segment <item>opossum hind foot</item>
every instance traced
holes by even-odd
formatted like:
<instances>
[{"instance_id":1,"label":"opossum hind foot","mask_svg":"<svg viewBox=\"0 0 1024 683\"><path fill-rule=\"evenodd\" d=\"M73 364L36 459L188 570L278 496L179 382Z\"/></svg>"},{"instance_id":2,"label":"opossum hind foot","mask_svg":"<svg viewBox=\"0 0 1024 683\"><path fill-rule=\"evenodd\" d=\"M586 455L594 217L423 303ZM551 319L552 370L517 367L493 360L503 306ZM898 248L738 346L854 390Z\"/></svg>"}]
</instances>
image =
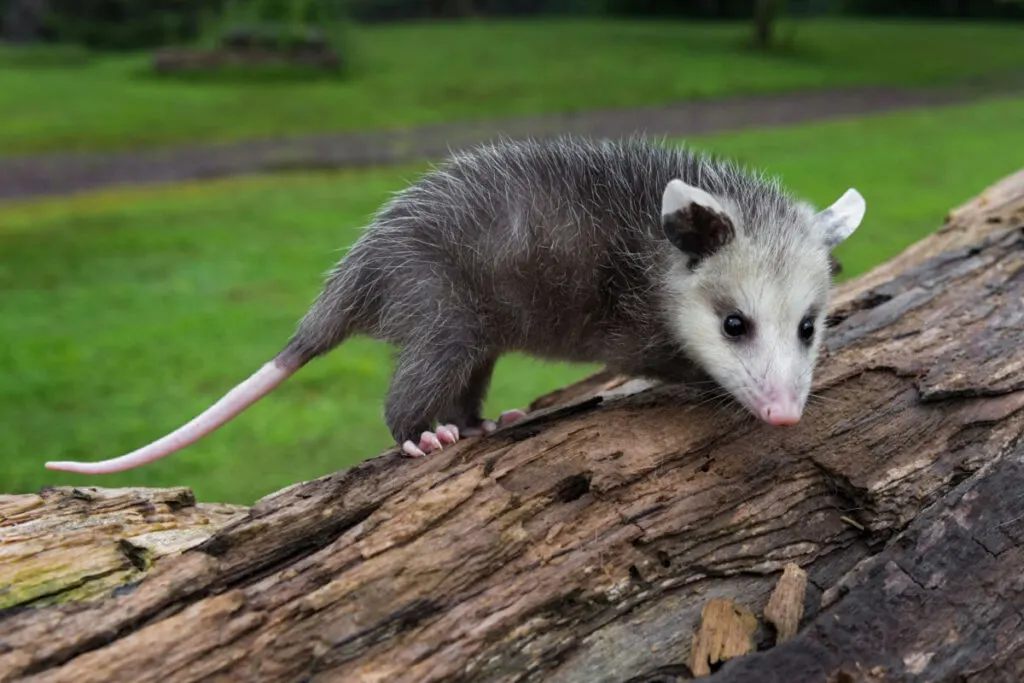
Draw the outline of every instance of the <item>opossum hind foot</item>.
<instances>
[{"instance_id":1,"label":"opossum hind foot","mask_svg":"<svg viewBox=\"0 0 1024 683\"><path fill-rule=\"evenodd\" d=\"M474 425L461 428L454 424L439 425L434 432L425 431L421 434L418 444L409 439L402 444L402 451L407 455L413 457L421 457L455 443L462 437L482 436L493 432L500 426L505 426L515 423L527 416L527 412L517 409L505 411L500 415L497 423L491 420L483 420Z\"/></svg>"}]
</instances>

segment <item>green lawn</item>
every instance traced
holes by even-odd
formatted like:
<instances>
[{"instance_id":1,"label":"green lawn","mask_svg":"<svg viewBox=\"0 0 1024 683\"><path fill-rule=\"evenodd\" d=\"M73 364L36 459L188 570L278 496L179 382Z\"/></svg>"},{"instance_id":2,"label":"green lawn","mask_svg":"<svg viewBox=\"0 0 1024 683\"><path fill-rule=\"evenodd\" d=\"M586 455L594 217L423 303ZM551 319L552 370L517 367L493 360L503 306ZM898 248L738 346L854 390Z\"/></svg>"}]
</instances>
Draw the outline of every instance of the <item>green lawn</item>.
<instances>
[{"instance_id":1,"label":"green lawn","mask_svg":"<svg viewBox=\"0 0 1024 683\"><path fill-rule=\"evenodd\" d=\"M46 484L191 485L201 499L246 502L296 480L311 478L343 467L390 445L379 413L390 367L387 348L359 338L309 366L264 401L209 438L165 460L123 475L93 478L47 472L41 465L48 459L102 459L136 448L195 415L277 351L320 286L320 277L370 212L418 169L363 173L291 175L99 194L79 198L0 207L0 290L3 294L0 359L0 492L28 492ZM823 205L852 185L864 192L869 208L863 227L839 252L850 274L869 268L939 226L947 210L1019 167L1024 146L1024 99L1008 99L969 106L711 138L701 143L780 173L791 187ZM492 412L521 404L582 374L585 370L510 358L500 364L489 406Z\"/></svg>"},{"instance_id":2,"label":"green lawn","mask_svg":"<svg viewBox=\"0 0 1024 683\"><path fill-rule=\"evenodd\" d=\"M352 81L235 84L162 81L146 75L146 56L97 57L83 66L18 66L11 51L0 53L0 154L143 147L325 131L399 127L443 121L605 107L630 107L709 96L858 84L936 84L971 75L1024 70L1024 46L1019 25L998 25L912 22L812 21L798 24L796 50L766 58L741 47L749 32L746 24L685 24L669 22L566 21L492 22L361 27L355 31L361 69Z\"/></svg>"}]
</instances>

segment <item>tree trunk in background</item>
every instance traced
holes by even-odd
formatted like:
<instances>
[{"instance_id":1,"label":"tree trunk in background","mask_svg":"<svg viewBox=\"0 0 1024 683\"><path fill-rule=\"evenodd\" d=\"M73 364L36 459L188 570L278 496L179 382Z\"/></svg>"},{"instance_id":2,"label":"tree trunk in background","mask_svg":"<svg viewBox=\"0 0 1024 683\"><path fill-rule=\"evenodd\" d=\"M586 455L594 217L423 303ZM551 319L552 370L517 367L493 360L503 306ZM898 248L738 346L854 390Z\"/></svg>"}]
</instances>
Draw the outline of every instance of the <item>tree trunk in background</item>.
<instances>
[{"instance_id":1,"label":"tree trunk in background","mask_svg":"<svg viewBox=\"0 0 1024 683\"><path fill-rule=\"evenodd\" d=\"M604 372L542 399L532 417L485 439L469 439L422 460L387 454L335 474L287 488L247 509L195 505L187 491L63 489L0 498L0 623L0 681L98 683L251 681L653 683L688 679L692 670L715 682L1024 681L1024 243L1024 170L952 213L942 229L884 265L840 287L815 391L819 398L798 426L772 429L737 411L691 402L678 388L648 387Z\"/></svg>"},{"instance_id":2,"label":"tree trunk in background","mask_svg":"<svg viewBox=\"0 0 1024 683\"><path fill-rule=\"evenodd\" d=\"M720 4L720 0L700 0L701 16L712 19L719 19L721 11Z\"/></svg>"},{"instance_id":3,"label":"tree trunk in background","mask_svg":"<svg viewBox=\"0 0 1024 683\"><path fill-rule=\"evenodd\" d=\"M467 18L473 16L475 12L473 0L428 0L427 5L428 15L434 18Z\"/></svg>"},{"instance_id":4,"label":"tree trunk in background","mask_svg":"<svg viewBox=\"0 0 1024 683\"><path fill-rule=\"evenodd\" d=\"M13 43L30 43L38 41L41 37L41 30L49 8L49 0L10 0L0 5L3 9L0 15L0 40Z\"/></svg>"},{"instance_id":5,"label":"tree trunk in background","mask_svg":"<svg viewBox=\"0 0 1024 683\"><path fill-rule=\"evenodd\" d=\"M754 17L754 45L763 51L768 49L773 45L774 28L778 13L780 0L755 0Z\"/></svg>"}]
</instances>

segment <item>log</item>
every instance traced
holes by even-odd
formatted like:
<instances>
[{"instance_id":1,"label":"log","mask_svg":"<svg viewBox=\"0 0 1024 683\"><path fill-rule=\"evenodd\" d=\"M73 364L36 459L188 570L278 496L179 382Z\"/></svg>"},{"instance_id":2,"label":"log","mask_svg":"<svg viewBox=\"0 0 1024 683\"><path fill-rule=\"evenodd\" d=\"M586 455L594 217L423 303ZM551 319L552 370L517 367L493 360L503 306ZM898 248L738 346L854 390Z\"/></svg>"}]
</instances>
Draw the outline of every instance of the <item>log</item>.
<instances>
[{"instance_id":1,"label":"log","mask_svg":"<svg viewBox=\"0 0 1024 683\"><path fill-rule=\"evenodd\" d=\"M691 679L695 668L711 682L1024 681L1024 174L1022 170L950 214L941 229L894 259L839 287L815 388L817 399L797 426L774 430L736 411L693 402L681 389L601 374L538 401L531 417L484 439L468 439L426 459L406 459L391 451L340 472L291 486L245 509L197 505L186 490L67 488L0 499L0 600L0 681L76 682L195 681L440 681L665 682Z\"/></svg>"}]
</instances>

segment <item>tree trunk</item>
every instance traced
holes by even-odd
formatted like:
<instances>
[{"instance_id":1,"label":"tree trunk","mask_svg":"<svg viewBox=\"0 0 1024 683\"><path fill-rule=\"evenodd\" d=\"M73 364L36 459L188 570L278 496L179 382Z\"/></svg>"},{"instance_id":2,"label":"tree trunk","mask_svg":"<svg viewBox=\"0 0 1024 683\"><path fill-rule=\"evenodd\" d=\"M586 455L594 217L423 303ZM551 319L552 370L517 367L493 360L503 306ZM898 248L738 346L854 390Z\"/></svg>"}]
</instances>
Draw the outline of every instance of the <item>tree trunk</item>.
<instances>
[{"instance_id":1,"label":"tree trunk","mask_svg":"<svg viewBox=\"0 0 1024 683\"><path fill-rule=\"evenodd\" d=\"M0 2L0 41L15 43L34 43L42 38L43 27L50 9L50 0L10 0L6 2Z\"/></svg>"},{"instance_id":2,"label":"tree trunk","mask_svg":"<svg viewBox=\"0 0 1024 683\"><path fill-rule=\"evenodd\" d=\"M475 9L473 0L430 0L427 4L427 15L434 19L453 18L467 18L475 15Z\"/></svg>"},{"instance_id":3,"label":"tree trunk","mask_svg":"<svg viewBox=\"0 0 1024 683\"><path fill-rule=\"evenodd\" d=\"M774 28L778 12L778 6L779 0L755 0L754 15L754 44L758 49L767 50L773 46Z\"/></svg>"},{"instance_id":4,"label":"tree trunk","mask_svg":"<svg viewBox=\"0 0 1024 683\"><path fill-rule=\"evenodd\" d=\"M721 13L720 0L700 0L700 16L707 19L721 19Z\"/></svg>"},{"instance_id":5,"label":"tree trunk","mask_svg":"<svg viewBox=\"0 0 1024 683\"><path fill-rule=\"evenodd\" d=\"M0 680L89 682L198 681L443 681L662 682L689 679L692 669L716 682L1024 681L1024 170L951 214L943 228L891 261L840 287L815 391L820 398L796 427L771 429L738 411L691 403L672 387L649 387L604 373L539 401L535 416L485 439L470 439L425 459L405 459L391 452L339 473L287 488L250 508L195 505L187 491L59 489L0 499Z\"/></svg>"}]
</instances>

